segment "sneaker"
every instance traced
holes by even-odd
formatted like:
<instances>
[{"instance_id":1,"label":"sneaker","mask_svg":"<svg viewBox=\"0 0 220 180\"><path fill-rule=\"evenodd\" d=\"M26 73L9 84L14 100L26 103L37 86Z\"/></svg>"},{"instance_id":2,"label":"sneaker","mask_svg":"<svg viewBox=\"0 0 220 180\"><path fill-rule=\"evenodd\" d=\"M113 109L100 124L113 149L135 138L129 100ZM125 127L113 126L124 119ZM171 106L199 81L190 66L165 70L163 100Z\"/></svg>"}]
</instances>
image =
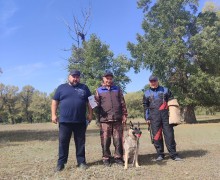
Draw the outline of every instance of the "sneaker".
<instances>
[{"instance_id":1,"label":"sneaker","mask_svg":"<svg viewBox=\"0 0 220 180\"><path fill-rule=\"evenodd\" d=\"M172 159L175 161L183 161L183 159L177 156L174 158Z\"/></svg>"},{"instance_id":2,"label":"sneaker","mask_svg":"<svg viewBox=\"0 0 220 180\"><path fill-rule=\"evenodd\" d=\"M58 164L55 171L58 172L62 171L64 168L65 167L64 164L60 164L59 166Z\"/></svg>"},{"instance_id":3,"label":"sneaker","mask_svg":"<svg viewBox=\"0 0 220 180\"><path fill-rule=\"evenodd\" d=\"M103 161L103 165L109 167L111 166L110 160L108 159L104 159Z\"/></svg>"},{"instance_id":4,"label":"sneaker","mask_svg":"<svg viewBox=\"0 0 220 180\"><path fill-rule=\"evenodd\" d=\"M122 159L120 158L115 158L115 163L119 165L124 165L124 163Z\"/></svg>"},{"instance_id":5,"label":"sneaker","mask_svg":"<svg viewBox=\"0 0 220 180\"><path fill-rule=\"evenodd\" d=\"M156 161L162 161L164 158L162 156L158 156L156 159Z\"/></svg>"},{"instance_id":6,"label":"sneaker","mask_svg":"<svg viewBox=\"0 0 220 180\"><path fill-rule=\"evenodd\" d=\"M88 169L88 165L85 163L80 163L82 164L78 165L78 169L79 168L83 170L84 170Z\"/></svg>"}]
</instances>

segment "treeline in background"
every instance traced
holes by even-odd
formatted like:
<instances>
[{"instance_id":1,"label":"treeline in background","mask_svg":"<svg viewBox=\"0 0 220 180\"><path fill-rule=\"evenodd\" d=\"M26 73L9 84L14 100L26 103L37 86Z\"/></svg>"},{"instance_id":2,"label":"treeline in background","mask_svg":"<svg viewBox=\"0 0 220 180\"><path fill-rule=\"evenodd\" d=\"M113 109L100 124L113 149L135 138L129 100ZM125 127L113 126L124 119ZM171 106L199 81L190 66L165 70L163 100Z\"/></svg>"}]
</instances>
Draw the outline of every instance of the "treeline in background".
<instances>
[{"instance_id":1,"label":"treeline in background","mask_svg":"<svg viewBox=\"0 0 220 180\"><path fill-rule=\"evenodd\" d=\"M3 123L12 123L10 124L26 122L28 123L45 122L51 121L50 120L50 113L51 95L48 96L46 93L43 93L37 90L33 87L29 85L25 86L19 91L19 88L15 86L9 85L5 85L1 83L0 86L0 122Z\"/></svg>"},{"instance_id":2,"label":"treeline in background","mask_svg":"<svg viewBox=\"0 0 220 180\"><path fill-rule=\"evenodd\" d=\"M23 123L38 123L49 122L51 121L50 110L51 100L53 93L49 95L46 94L37 90L33 87L29 85L24 86L20 91L18 87L9 85L0 84L0 123L8 124ZM142 103L143 95L143 91L134 92L125 94L125 100L127 105L128 113L128 118L144 118L144 112ZM213 106L208 108L202 107L197 107L195 111L196 115L216 115L216 113L220 111L220 107Z\"/></svg>"}]
</instances>

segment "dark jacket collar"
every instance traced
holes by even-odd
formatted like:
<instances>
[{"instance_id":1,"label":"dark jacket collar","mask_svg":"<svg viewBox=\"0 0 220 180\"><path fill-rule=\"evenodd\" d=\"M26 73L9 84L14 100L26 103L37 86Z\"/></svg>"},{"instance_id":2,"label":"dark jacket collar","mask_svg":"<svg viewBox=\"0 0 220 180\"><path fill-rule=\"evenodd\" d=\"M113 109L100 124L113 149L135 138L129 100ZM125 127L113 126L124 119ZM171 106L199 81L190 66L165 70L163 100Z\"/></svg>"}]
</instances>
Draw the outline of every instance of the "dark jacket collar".
<instances>
[{"instance_id":1,"label":"dark jacket collar","mask_svg":"<svg viewBox=\"0 0 220 180\"><path fill-rule=\"evenodd\" d=\"M110 86L110 90L114 90L118 88L116 87L114 84ZM102 90L108 90L107 86L103 85L101 86Z\"/></svg>"},{"instance_id":2,"label":"dark jacket collar","mask_svg":"<svg viewBox=\"0 0 220 180\"><path fill-rule=\"evenodd\" d=\"M158 91L161 87L161 86L156 87L158 88L151 88L150 86L150 90L154 91Z\"/></svg>"}]
</instances>

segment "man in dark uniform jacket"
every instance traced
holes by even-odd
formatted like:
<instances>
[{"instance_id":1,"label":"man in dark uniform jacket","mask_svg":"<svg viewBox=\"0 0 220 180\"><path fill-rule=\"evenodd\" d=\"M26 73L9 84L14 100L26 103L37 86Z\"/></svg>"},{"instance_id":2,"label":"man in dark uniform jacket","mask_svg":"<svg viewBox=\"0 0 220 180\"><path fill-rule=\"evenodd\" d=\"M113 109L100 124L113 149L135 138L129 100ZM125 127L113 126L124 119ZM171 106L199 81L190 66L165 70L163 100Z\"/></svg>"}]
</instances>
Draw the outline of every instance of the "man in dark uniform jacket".
<instances>
[{"instance_id":1,"label":"man in dark uniform jacket","mask_svg":"<svg viewBox=\"0 0 220 180\"><path fill-rule=\"evenodd\" d=\"M123 147L122 143L123 135L123 122L125 125L127 118L127 111L123 94L120 88L119 87L114 85L113 82L113 75L110 71L106 71L106 72L103 76L103 85L96 90L96 94L95 96L96 100L98 103L98 120L100 123L100 129L101 143L103 155L103 162L105 166L110 166L111 164L110 160L111 154L110 149L111 141L111 137L113 137L113 143L115 147L115 151L114 156L115 162L120 165L123 165Z\"/></svg>"},{"instance_id":2,"label":"man in dark uniform jacket","mask_svg":"<svg viewBox=\"0 0 220 180\"><path fill-rule=\"evenodd\" d=\"M56 91L53 98L51 107L52 117L52 122L56 124L59 122L59 157L56 171L60 171L64 169L64 166L67 162L69 151L69 145L72 133L74 134L74 138L76 151L76 155L78 166L83 169L87 168L85 156L85 144L86 122L86 110L88 107L88 113L87 120L92 121L92 109L88 102L88 98L91 94L90 91L86 85L80 83L80 72L77 70L72 70L70 73L68 78L69 82L59 86ZM57 109L59 105L59 120L57 114Z\"/></svg>"},{"instance_id":3,"label":"man in dark uniform jacket","mask_svg":"<svg viewBox=\"0 0 220 180\"><path fill-rule=\"evenodd\" d=\"M168 88L161 86L159 86L158 79L157 77L152 75L149 79L150 83L150 89L146 90L144 94L143 101L143 103L145 111L145 119L148 125L150 125L152 129L154 144L155 147L158 155L156 161L160 161L164 159L164 148L163 135L164 135L166 146L170 155L170 157L174 160L178 161L182 160L178 156L176 152L176 145L174 137L174 132L173 125L169 125L169 115L167 102L172 99L173 99L173 96L171 92Z\"/></svg>"}]
</instances>

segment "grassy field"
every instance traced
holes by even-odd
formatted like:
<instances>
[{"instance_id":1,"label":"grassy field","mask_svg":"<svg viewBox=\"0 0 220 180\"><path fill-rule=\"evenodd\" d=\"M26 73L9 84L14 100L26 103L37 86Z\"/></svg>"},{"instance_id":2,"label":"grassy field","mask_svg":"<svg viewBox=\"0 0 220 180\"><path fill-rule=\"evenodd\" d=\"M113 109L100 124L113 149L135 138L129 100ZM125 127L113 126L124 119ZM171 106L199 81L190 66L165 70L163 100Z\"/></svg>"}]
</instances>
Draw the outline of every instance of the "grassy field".
<instances>
[{"instance_id":1,"label":"grassy field","mask_svg":"<svg viewBox=\"0 0 220 180\"><path fill-rule=\"evenodd\" d=\"M114 164L112 167L103 167L101 160L101 148L98 128L93 121L87 131L86 154L89 169L83 171L76 168L75 152L73 142L71 140L69 160L67 164L65 170L59 173L53 172L56 166L58 150L58 126L50 123L39 124L0 125L0 179L86 179L138 179L142 180L151 179L220 179L220 129L220 123L209 123L189 125L183 124L175 128L175 134L179 155L185 160L182 162L176 162L170 159L168 154L163 162L158 163L154 161L155 155L155 150L153 146L150 142L149 134L146 125L142 123L141 126L143 133L140 142L140 154L139 159L141 167L137 168L129 167L128 171Z\"/></svg>"}]
</instances>

